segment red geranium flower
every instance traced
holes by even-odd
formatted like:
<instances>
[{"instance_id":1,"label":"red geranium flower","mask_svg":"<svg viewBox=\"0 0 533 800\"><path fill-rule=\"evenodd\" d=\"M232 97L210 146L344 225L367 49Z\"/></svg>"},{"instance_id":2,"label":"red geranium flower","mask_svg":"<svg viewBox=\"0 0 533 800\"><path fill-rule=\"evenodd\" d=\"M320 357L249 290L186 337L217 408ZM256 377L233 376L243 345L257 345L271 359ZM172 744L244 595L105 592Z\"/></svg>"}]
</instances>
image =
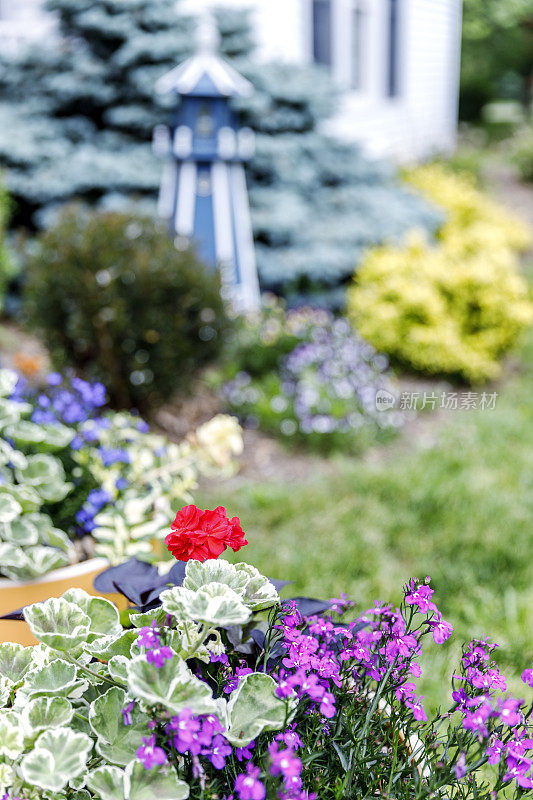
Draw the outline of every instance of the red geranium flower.
<instances>
[{"instance_id":1,"label":"red geranium flower","mask_svg":"<svg viewBox=\"0 0 533 800\"><path fill-rule=\"evenodd\" d=\"M172 532L164 539L168 549L178 560L185 561L193 559L203 562L207 559L217 559L228 546L235 552L248 543L241 528L240 521L237 517L229 519L225 508L220 506L213 510L202 510L193 505L182 507L171 526Z\"/></svg>"}]
</instances>

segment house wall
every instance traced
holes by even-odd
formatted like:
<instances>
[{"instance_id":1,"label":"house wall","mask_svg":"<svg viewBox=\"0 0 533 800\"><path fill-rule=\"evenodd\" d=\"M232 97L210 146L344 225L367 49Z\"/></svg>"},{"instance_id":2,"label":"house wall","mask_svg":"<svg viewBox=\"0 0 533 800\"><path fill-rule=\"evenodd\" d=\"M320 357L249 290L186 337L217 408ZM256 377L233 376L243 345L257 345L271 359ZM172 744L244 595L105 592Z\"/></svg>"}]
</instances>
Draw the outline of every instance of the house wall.
<instances>
[{"instance_id":1,"label":"house wall","mask_svg":"<svg viewBox=\"0 0 533 800\"><path fill-rule=\"evenodd\" d=\"M326 125L326 130L340 137L360 142L371 154L391 156L401 161L420 160L436 153L452 151L456 144L462 0L398 0L398 97L387 96L388 28L389 0L332 0L333 62L331 67L332 73L345 92L338 115ZM312 0L222 0L218 5L253 8L256 22L256 32L260 55L266 59L279 59L299 63L309 63L312 59ZM356 2L360 7L363 23L361 42L361 82L356 92L350 84L352 69L352 13ZM212 6L212 0L180 0L180 8L197 11Z\"/></svg>"},{"instance_id":2,"label":"house wall","mask_svg":"<svg viewBox=\"0 0 533 800\"><path fill-rule=\"evenodd\" d=\"M15 53L25 43L40 40L54 28L55 22L53 15L47 13L43 10L41 0L0 0L0 46L2 52Z\"/></svg>"}]
</instances>

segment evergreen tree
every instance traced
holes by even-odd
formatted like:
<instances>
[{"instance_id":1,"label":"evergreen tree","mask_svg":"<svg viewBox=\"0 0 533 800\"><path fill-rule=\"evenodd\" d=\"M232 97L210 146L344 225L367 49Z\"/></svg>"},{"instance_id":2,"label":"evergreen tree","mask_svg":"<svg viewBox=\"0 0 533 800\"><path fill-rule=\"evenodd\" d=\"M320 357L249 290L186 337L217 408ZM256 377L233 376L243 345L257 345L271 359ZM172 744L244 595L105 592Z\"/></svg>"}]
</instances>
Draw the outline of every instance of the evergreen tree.
<instances>
[{"instance_id":1,"label":"evergreen tree","mask_svg":"<svg viewBox=\"0 0 533 800\"><path fill-rule=\"evenodd\" d=\"M173 0L47 0L60 19L62 46L36 48L0 70L0 90L6 101L0 107L0 162L6 166L9 186L19 205L19 220L43 222L48 209L75 196L108 206L126 196L154 199L161 169L151 154L149 142L153 125L165 120L172 98L158 98L153 88L158 77L187 55L191 48L193 20L177 14ZM257 132L257 154L247 169L261 285L294 298L340 304L344 285L367 246L400 238L412 227L434 230L441 216L410 189L400 186L391 167L365 158L356 146L340 142L321 133L321 123L336 110L336 92L326 72L319 68L280 64L259 64L254 59L250 20L244 11L218 10L216 14L221 36L221 49L256 86L253 96L240 102L243 121Z\"/></svg>"}]
</instances>

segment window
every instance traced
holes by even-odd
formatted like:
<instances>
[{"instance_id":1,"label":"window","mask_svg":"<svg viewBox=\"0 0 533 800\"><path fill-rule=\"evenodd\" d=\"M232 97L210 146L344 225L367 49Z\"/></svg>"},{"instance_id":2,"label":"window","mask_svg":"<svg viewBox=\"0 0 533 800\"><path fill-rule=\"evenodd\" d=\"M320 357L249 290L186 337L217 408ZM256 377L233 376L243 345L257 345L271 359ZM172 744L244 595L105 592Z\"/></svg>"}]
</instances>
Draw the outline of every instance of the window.
<instances>
[{"instance_id":1,"label":"window","mask_svg":"<svg viewBox=\"0 0 533 800\"><path fill-rule=\"evenodd\" d=\"M213 134L214 127L210 107L207 103L203 103L198 112L196 127L196 132L199 138L210 138Z\"/></svg>"},{"instance_id":2,"label":"window","mask_svg":"<svg viewBox=\"0 0 533 800\"><path fill-rule=\"evenodd\" d=\"M363 80L363 57L365 14L361 2L356 0L351 10L351 85L353 89L357 90L362 88Z\"/></svg>"},{"instance_id":3,"label":"window","mask_svg":"<svg viewBox=\"0 0 533 800\"><path fill-rule=\"evenodd\" d=\"M332 17L331 0L313 0L313 12L312 16L313 28L313 59L315 63L327 66L331 66L332 62Z\"/></svg>"},{"instance_id":4,"label":"window","mask_svg":"<svg viewBox=\"0 0 533 800\"><path fill-rule=\"evenodd\" d=\"M388 96L392 98L398 96L399 92L399 4L400 0L387 0L388 6L387 12L388 18L387 22L388 26L388 39L386 79L387 83L386 88Z\"/></svg>"}]
</instances>

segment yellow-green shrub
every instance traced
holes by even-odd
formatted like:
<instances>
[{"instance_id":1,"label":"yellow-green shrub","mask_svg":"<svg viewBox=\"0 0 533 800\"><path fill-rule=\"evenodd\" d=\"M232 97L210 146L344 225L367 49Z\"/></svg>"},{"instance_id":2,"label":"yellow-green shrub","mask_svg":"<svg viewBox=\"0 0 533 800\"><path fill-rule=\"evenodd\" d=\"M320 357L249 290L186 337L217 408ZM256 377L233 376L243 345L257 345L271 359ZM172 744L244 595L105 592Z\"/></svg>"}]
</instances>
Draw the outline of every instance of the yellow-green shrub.
<instances>
[{"instance_id":1,"label":"yellow-green shrub","mask_svg":"<svg viewBox=\"0 0 533 800\"><path fill-rule=\"evenodd\" d=\"M497 377L501 368L501 357L515 345L521 334L533 319L533 307L529 299L528 287L520 272L517 252L530 246L529 233L525 225L500 209L498 205L481 194L467 178L448 173L440 166L431 165L413 170L408 177L411 183L448 211L448 220L441 230L436 244L429 244L421 235L411 235L403 247L383 246L369 251L355 278L356 284L348 291L348 314L363 336L379 350L416 369L427 373L457 375L470 382L480 382Z\"/></svg>"}]
</instances>

